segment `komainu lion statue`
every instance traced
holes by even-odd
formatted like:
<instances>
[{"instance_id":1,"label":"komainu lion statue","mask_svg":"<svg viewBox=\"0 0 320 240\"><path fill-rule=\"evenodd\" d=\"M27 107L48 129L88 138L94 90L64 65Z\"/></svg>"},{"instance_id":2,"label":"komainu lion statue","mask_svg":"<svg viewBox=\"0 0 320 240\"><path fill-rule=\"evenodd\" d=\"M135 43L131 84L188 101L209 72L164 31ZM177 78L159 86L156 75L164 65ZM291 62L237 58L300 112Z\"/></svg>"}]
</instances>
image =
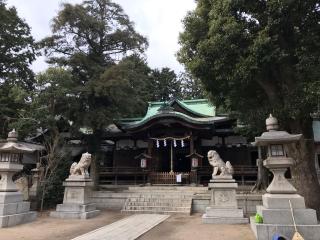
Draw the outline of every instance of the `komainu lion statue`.
<instances>
[{"instance_id":1,"label":"komainu lion statue","mask_svg":"<svg viewBox=\"0 0 320 240\"><path fill-rule=\"evenodd\" d=\"M217 176L223 176L232 175L234 171L233 172L233 168L230 162L228 160L226 163L222 160L217 152L213 150L210 150L207 155L210 165L214 166L213 167L213 172L212 177L217 175L219 171L221 173Z\"/></svg>"},{"instance_id":2,"label":"komainu lion statue","mask_svg":"<svg viewBox=\"0 0 320 240\"><path fill-rule=\"evenodd\" d=\"M81 175L82 176L89 176L89 174L88 169L91 163L91 154L87 153L83 153L79 162L78 163L76 162L73 163L70 168L70 175L77 176Z\"/></svg>"}]
</instances>

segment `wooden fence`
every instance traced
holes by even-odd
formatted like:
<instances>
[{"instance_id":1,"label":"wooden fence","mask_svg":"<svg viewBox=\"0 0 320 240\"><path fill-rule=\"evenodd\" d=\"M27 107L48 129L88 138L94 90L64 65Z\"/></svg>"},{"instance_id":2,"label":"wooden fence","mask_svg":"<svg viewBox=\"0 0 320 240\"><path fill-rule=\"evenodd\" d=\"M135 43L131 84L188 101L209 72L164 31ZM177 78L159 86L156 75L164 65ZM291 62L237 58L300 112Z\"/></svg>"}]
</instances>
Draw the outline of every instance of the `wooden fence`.
<instances>
[{"instance_id":1,"label":"wooden fence","mask_svg":"<svg viewBox=\"0 0 320 240\"><path fill-rule=\"evenodd\" d=\"M99 180L100 184L144 184L148 183L155 184L178 184L176 176L181 173L182 184L198 183L199 184L206 184L210 181L212 173L212 166L201 166L196 169L189 172L158 172L154 169L146 169L144 170L138 167L100 167L99 176ZM239 184L243 185L247 184L252 185L256 181L257 171L257 167L255 166L238 165L234 166L234 177Z\"/></svg>"},{"instance_id":2,"label":"wooden fence","mask_svg":"<svg viewBox=\"0 0 320 240\"><path fill-rule=\"evenodd\" d=\"M192 172L186 172L188 173L182 172L151 172L150 175L150 180L151 184L190 184L193 178L194 177ZM181 179L179 179L179 176L177 175L181 175ZM180 181L176 181L178 180L182 180Z\"/></svg>"}]
</instances>

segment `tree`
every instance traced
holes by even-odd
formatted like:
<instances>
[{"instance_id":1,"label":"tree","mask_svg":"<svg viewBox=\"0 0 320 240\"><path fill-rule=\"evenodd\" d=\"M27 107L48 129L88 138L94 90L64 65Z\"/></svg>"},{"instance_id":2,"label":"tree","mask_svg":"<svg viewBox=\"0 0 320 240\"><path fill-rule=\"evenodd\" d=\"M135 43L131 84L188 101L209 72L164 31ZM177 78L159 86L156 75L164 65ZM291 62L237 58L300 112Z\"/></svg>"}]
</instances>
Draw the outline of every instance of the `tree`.
<instances>
[{"instance_id":1,"label":"tree","mask_svg":"<svg viewBox=\"0 0 320 240\"><path fill-rule=\"evenodd\" d=\"M49 58L49 63L53 63L70 68L73 76L77 81L77 89L79 97L79 102L82 103L81 110L82 117L76 119L75 124L79 126L86 126L90 127L95 131L101 130L104 126L108 125L114 116L108 110L112 109L112 112L116 114L122 110L111 104L112 100L107 92L100 91L100 86L107 84L119 84L115 81L105 83L106 79L101 75L109 68L113 66L124 57L133 53L139 54L143 52L147 46L147 40L135 31L132 23L119 5L108 0L88 0L80 4L73 5L69 4L63 4L63 7L58 14L53 20L52 31L52 36L43 40L42 44L45 48L45 52Z\"/></svg>"},{"instance_id":2,"label":"tree","mask_svg":"<svg viewBox=\"0 0 320 240\"><path fill-rule=\"evenodd\" d=\"M150 88L152 95L151 101L167 101L171 99L172 98L180 98L181 96L181 88L180 83L177 78L177 76L174 71L169 69L169 68L165 67L160 70L158 69L154 69L151 74L152 78Z\"/></svg>"},{"instance_id":3,"label":"tree","mask_svg":"<svg viewBox=\"0 0 320 240\"><path fill-rule=\"evenodd\" d=\"M35 45L34 40L30 33L30 28L17 14L16 8L12 7L8 8L3 0L0 0L0 82L0 121L1 127L0 132L0 136L4 137L7 135L9 123L16 120L19 116L19 111L23 111L27 99L34 85L34 76L32 70L29 68L31 63L35 60Z\"/></svg>"},{"instance_id":4,"label":"tree","mask_svg":"<svg viewBox=\"0 0 320 240\"><path fill-rule=\"evenodd\" d=\"M200 99L205 97L205 93L204 93L201 81L198 79L193 77L192 74L191 74L187 72L183 72L182 74L181 72L178 78L178 79L181 85L181 94L183 99Z\"/></svg>"},{"instance_id":5,"label":"tree","mask_svg":"<svg viewBox=\"0 0 320 240\"><path fill-rule=\"evenodd\" d=\"M80 4L73 5L65 3L53 21L52 30L52 36L45 38L42 42L45 52L49 58L49 63L56 64L67 67L71 72L77 84L76 88L79 106L78 116L74 119L74 126L81 127L87 126L93 130L93 135L87 138L88 151L100 157L100 143L104 129L108 125L112 122L115 117L125 113L126 109L122 109L121 106L113 103L123 103L131 97L122 91L116 92L124 83L108 77L106 71L116 64L123 58L129 55L136 54L142 54L147 46L147 40L135 31L132 23L119 5L108 0L87 0ZM91 166L91 174L95 184L98 178L96 167L96 161L99 161L97 156Z\"/></svg>"},{"instance_id":6,"label":"tree","mask_svg":"<svg viewBox=\"0 0 320 240\"><path fill-rule=\"evenodd\" d=\"M110 67L101 75L101 79L103 79L96 90L97 94L105 95L109 96L110 104L115 109L109 108L113 112L108 113L115 118L120 117L120 114L117 114L117 109L121 107L121 117L135 117L138 115L144 115L147 104L151 97L150 87L151 83L151 78L150 74L151 70L148 66L145 60L136 55L132 55L123 59L117 64Z\"/></svg>"},{"instance_id":7,"label":"tree","mask_svg":"<svg viewBox=\"0 0 320 240\"><path fill-rule=\"evenodd\" d=\"M314 109L319 96L320 80L319 58L320 54L320 9L318 0L302 1L293 0L289 1L280 0L252 1L198 0L196 9L185 17L184 22L185 30L180 36L181 49L178 54L179 61L196 77L200 79L211 98L218 105L224 105L231 111L236 111L238 117L254 131L264 131L264 120L269 112L273 113L279 118L283 128L292 133L303 133L304 138L298 145L299 150L295 157L296 161L292 173L295 184L299 191L306 199L307 205L319 210L320 200L317 195L320 191L314 164L314 147L313 138L311 113Z\"/></svg>"},{"instance_id":8,"label":"tree","mask_svg":"<svg viewBox=\"0 0 320 240\"><path fill-rule=\"evenodd\" d=\"M73 92L75 88L75 83L72 74L68 71L62 68L49 68L45 72L37 74L35 89L33 92L32 97L28 104L29 111L24 111L16 121L11 126L18 129L25 135L35 132L38 129L46 130L42 137L42 142L46 150L46 156L41 158L41 167L44 167L44 172L43 179L40 179L41 185L40 209L42 210L44 205L44 200L48 195L48 191L52 188L57 189L57 184L61 184L62 178L59 183L51 180L58 181L57 174L65 177L66 173L61 173L59 168L65 165L67 161L66 157L69 153L64 149L66 141L63 133L72 129L71 119L76 117L78 105L78 96ZM61 196L56 191L53 196Z\"/></svg>"}]
</instances>

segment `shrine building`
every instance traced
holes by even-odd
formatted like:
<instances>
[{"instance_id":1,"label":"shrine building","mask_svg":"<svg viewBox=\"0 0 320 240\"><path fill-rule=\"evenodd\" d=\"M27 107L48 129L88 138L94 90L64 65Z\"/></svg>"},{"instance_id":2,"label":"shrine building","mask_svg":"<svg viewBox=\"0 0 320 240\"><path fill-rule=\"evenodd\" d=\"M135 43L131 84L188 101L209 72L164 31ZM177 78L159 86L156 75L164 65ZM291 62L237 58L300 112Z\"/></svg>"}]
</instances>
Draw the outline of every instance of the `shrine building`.
<instances>
[{"instance_id":1,"label":"shrine building","mask_svg":"<svg viewBox=\"0 0 320 240\"><path fill-rule=\"evenodd\" d=\"M217 114L216 108L205 99L189 100L181 101L176 99L168 102L150 102L145 117L121 119L109 127L104 137L104 141L107 145L104 160L99 163L99 184L106 184L206 184L211 177L212 169L208 162L206 155L209 150L216 150L224 161L230 161L234 167L236 180L242 183L255 183L257 172L255 161L257 157L257 149L248 145L246 138L235 133L236 119L232 119L227 116Z\"/></svg>"}]
</instances>

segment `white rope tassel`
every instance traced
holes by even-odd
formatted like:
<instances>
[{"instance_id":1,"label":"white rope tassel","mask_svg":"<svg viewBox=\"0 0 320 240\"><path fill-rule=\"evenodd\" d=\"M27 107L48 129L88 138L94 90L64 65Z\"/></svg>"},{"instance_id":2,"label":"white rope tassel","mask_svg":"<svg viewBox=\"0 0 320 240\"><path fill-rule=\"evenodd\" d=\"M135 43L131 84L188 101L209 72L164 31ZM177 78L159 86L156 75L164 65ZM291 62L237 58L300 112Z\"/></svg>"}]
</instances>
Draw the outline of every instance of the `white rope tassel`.
<instances>
[{"instance_id":1,"label":"white rope tassel","mask_svg":"<svg viewBox=\"0 0 320 240\"><path fill-rule=\"evenodd\" d=\"M168 146L167 145L166 139L164 139L164 147Z\"/></svg>"},{"instance_id":2,"label":"white rope tassel","mask_svg":"<svg viewBox=\"0 0 320 240\"><path fill-rule=\"evenodd\" d=\"M177 143L175 138L174 141L174 147L177 147Z\"/></svg>"},{"instance_id":3,"label":"white rope tassel","mask_svg":"<svg viewBox=\"0 0 320 240\"><path fill-rule=\"evenodd\" d=\"M181 147L184 147L184 140L181 140Z\"/></svg>"},{"instance_id":4,"label":"white rope tassel","mask_svg":"<svg viewBox=\"0 0 320 240\"><path fill-rule=\"evenodd\" d=\"M160 146L159 141L157 138L156 143L157 148L161 147Z\"/></svg>"}]
</instances>

